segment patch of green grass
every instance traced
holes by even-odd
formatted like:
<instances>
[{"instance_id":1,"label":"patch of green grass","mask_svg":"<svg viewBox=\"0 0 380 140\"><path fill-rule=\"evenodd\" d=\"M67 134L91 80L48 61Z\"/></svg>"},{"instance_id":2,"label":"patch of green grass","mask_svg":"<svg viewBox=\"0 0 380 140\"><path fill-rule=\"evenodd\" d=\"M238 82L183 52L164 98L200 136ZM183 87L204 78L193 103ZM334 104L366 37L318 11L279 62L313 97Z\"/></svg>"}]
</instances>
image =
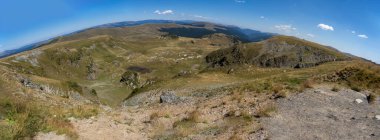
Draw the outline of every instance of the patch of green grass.
<instances>
[{"instance_id":1,"label":"patch of green grass","mask_svg":"<svg viewBox=\"0 0 380 140\"><path fill-rule=\"evenodd\" d=\"M76 106L78 107L71 108L69 111L70 116L76 118L85 118L87 119L93 116L96 116L99 112L99 110L98 109L91 106Z\"/></svg>"},{"instance_id":2,"label":"patch of green grass","mask_svg":"<svg viewBox=\"0 0 380 140\"><path fill-rule=\"evenodd\" d=\"M77 82L71 81L67 81L67 86L68 84L69 89L76 91L79 93L83 93L83 89L82 88Z\"/></svg>"},{"instance_id":3,"label":"patch of green grass","mask_svg":"<svg viewBox=\"0 0 380 140\"><path fill-rule=\"evenodd\" d=\"M4 115L4 119L0 121L0 139L17 139L30 138L34 136L37 132L46 131L56 131L60 134L65 134L73 138L78 137L73 130L72 125L66 119L59 117L54 117L49 107L44 106L34 102L18 98L10 97L8 98L0 98L0 115Z\"/></svg>"},{"instance_id":4,"label":"patch of green grass","mask_svg":"<svg viewBox=\"0 0 380 140\"><path fill-rule=\"evenodd\" d=\"M97 93L95 89L91 89L91 94L95 96L97 96Z\"/></svg>"}]
</instances>

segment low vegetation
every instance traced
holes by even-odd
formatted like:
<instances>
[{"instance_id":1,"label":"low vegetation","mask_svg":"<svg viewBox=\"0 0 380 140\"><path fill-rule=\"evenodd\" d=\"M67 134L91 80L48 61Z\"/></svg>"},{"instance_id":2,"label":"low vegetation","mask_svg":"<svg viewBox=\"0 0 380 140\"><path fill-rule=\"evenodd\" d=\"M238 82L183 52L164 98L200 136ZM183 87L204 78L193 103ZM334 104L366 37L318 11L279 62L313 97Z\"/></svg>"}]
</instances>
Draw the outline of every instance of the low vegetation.
<instances>
[{"instance_id":1,"label":"low vegetation","mask_svg":"<svg viewBox=\"0 0 380 140\"><path fill-rule=\"evenodd\" d=\"M37 132L44 131L56 131L60 134L66 134L72 137L76 137L76 135L72 128L72 126L68 121L63 118L59 116L55 118L50 109L37 104L30 101L26 101L21 99L9 98L2 98L0 101L0 114L4 117L1 121L1 126L0 137L2 139L20 139L26 137L33 137Z\"/></svg>"}]
</instances>

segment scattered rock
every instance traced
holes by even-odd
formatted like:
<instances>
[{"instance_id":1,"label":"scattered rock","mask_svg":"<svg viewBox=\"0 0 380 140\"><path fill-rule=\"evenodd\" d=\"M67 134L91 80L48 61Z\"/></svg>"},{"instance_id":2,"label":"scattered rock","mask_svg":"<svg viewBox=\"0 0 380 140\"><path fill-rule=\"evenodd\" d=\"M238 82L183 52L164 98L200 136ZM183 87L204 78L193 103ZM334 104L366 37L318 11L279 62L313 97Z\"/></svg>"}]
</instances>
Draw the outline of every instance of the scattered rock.
<instances>
[{"instance_id":1,"label":"scattered rock","mask_svg":"<svg viewBox=\"0 0 380 140\"><path fill-rule=\"evenodd\" d=\"M193 72L189 71L183 70L179 72L175 77L180 77L192 75L190 74Z\"/></svg>"},{"instance_id":2,"label":"scattered rock","mask_svg":"<svg viewBox=\"0 0 380 140\"><path fill-rule=\"evenodd\" d=\"M142 85L141 83L141 87L145 87L153 84L156 82L156 79L147 79Z\"/></svg>"},{"instance_id":3,"label":"scattered rock","mask_svg":"<svg viewBox=\"0 0 380 140\"><path fill-rule=\"evenodd\" d=\"M315 90L314 93L323 94L327 93L321 90Z\"/></svg>"},{"instance_id":4,"label":"scattered rock","mask_svg":"<svg viewBox=\"0 0 380 140\"><path fill-rule=\"evenodd\" d=\"M375 115L375 119L378 120L380 120L380 115Z\"/></svg>"},{"instance_id":5,"label":"scattered rock","mask_svg":"<svg viewBox=\"0 0 380 140\"><path fill-rule=\"evenodd\" d=\"M362 103L364 101L360 99L356 99L355 102L358 104Z\"/></svg>"}]
</instances>

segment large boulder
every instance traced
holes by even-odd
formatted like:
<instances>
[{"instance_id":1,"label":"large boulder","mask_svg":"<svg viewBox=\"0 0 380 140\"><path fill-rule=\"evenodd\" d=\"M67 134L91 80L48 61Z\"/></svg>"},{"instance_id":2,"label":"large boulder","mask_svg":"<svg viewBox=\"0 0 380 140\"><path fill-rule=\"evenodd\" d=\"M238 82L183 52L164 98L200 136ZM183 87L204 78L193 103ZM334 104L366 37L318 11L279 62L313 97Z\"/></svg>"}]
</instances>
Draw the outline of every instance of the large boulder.
<instances>
[{"instance_id":1,"label":"large boulder","mask_svg":"<svg viewBox=\"0 0 380 140\"><path fill-rule=\"evenodd\" d=\"M175 95L175 92L171 91L166 91L162 93L160 97L160 103L176 103L182 100L181 99L181 98Z\"/></svg>"}]
</instances>

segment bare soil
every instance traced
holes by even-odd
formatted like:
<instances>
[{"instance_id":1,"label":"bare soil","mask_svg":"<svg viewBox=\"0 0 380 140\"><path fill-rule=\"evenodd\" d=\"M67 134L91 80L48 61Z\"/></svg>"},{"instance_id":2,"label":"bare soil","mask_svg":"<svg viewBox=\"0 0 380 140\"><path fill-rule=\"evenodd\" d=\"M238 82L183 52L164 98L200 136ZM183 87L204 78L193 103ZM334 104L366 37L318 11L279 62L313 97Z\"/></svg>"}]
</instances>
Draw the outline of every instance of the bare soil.
<instances>
[{"instance_id":1,"label":"bare soil","mask_svg":"<svg viewBox=\"0 0 380 140\"><path fill-rule=\"evenodd\" d=\"M379 101L373 104L368 104L365 94L348 89L344 89L337 92L333 92L330 87L323 86L314 89L310 89L302 93L283 99L278 100L278 113L272 117L264 119L265 128L269 133L270 139L277 140L301 140L308 139L335 140L339 139L344 140L361 140L365 139L372 140L380 140L380 120L375 119L375 115L380 115L380 106ZM355 102L356 98L364 101L361 103Z\"/></svg>"}]
</instances>

